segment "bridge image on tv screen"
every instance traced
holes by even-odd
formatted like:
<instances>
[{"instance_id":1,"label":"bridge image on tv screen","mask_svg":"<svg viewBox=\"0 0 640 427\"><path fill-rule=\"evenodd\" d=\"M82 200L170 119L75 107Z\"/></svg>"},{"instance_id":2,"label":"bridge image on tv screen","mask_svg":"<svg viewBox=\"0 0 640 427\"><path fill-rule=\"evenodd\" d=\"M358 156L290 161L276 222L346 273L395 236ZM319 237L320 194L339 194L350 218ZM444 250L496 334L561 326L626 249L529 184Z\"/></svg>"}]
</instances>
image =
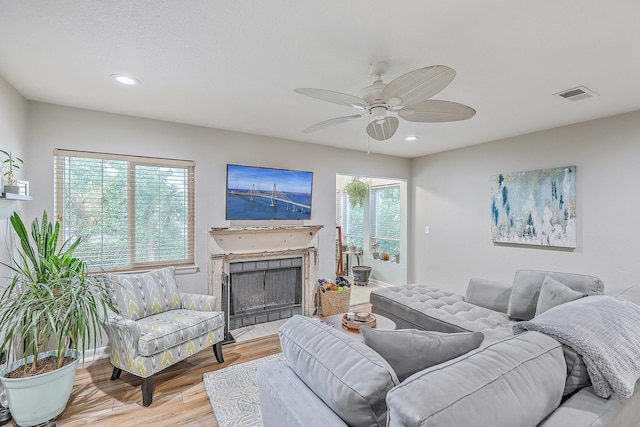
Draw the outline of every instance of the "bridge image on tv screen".
<instances>
[{"instance_id":1,"label":"bridge image on tv screen","mask_svg":"<svg viewBox=\"0 0 640 427\"><path fill-rule=\"evenodd\" d=\"M262 219L285 220L293 219L302 220L311 218L312 184L313 173L310 172L246 166L227 164L226 220L253 220Z\"/></svg>"}]
</instances>

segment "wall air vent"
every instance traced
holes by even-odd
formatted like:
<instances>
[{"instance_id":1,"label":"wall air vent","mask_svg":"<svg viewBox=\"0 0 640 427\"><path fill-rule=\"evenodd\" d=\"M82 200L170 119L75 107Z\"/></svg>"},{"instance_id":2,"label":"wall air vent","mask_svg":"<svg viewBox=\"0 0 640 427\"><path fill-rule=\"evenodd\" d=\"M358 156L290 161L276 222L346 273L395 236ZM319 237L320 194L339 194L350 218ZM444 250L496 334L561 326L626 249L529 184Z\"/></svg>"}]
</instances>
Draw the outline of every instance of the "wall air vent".
<instances>
[{"instance_id":1,"label":"wall air vent","mask_svg":"<svg viewBox=\"0 0 640 427\"><path fill-rule=\"evenodd\" d=\"M599 95L585 86L579 86L574 88L562 91L553 95L558 96L571 101L576 101L593 97Z\"/></svg>"}]
</instances>

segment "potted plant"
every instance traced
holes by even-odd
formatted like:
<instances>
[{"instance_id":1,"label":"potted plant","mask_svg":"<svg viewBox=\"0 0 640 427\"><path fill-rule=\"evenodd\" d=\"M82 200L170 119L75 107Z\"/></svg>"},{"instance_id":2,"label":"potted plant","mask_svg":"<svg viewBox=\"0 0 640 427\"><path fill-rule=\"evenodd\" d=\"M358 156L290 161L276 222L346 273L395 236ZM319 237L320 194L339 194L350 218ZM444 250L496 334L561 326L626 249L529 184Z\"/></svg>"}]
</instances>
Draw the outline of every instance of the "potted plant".
<instances>
[{"instance_id":1,"label":"potted plant","mask_svg":"<svg viewBox=\"0 0 640 427\"><path fill-rule=\"evenodd\" d=\"M359 177L355 177L344 186L344 190L348 195L351 207L354 208L357 206L364 206L367 197L369 192L369 185L360 178Z\"/></svg>"},{"instance_id":2,"label":"potted plant","mask_svg":"<svg viewBox=\"0 0 640 427\"><path fill-rule=\"evenodd\" d=\"M20 425L34 425L49 421L63 412L70 396L79 359L89 345L95 346L102 332L99 320L107 315L107 310L117 311L112 295L104 283L104 279L87 273L85 263L72 255L73 251L80 243L80 238L70 239L58 247L60 223L50 223L45 210L41 225L36 218L31 225L31 238L20 216L14 212L10 220L20 243L11 265L3 263L13 274L11 281L0 297L0 321L1 351L6 351L9 361L12 354L25 350L20 358L0 371L0 376L14 421Z\"/></svg>"},{"instance_id":3,"label":"potted plant","mask_svg":"<svg viewBox=\"0 0 640 427\"><path fill-rule=\"evenodd\" d=\"M13 156L11 152L8 152L4 150L0 150L0 152L6 156L2 163L6 170L3 175L7 178L7 183L4 187L4 193L19 193L19 188L16 184L16 180L14 176L14 170L20 169L20 164L24 164L24 162L21 158Z\"/></svg>"},{"instance_id":4,"label":"potted plant","mask_svg":"<svg viewBox=\"0 0 640 427\"><path fill-rule=\"evenodd\" d=\"M379 259L380 253L379 255L378 249L380 245L380 242L373 239L371 239L371 243L370 246L372 253L373 260L374 259Z\"/></svg>"}]
</instances>

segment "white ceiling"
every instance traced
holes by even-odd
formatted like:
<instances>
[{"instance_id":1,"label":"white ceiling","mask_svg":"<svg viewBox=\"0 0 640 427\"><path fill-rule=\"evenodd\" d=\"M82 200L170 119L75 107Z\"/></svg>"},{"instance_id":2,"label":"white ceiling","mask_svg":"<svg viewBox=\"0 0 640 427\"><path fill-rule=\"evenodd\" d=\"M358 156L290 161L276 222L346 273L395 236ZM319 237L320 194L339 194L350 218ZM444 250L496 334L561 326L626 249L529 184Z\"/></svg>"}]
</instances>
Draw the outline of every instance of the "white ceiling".
<instances>
[{"instance_id":1,"label":"white ceiling","mask_svg":"<svg viewBox=\"0 0 640 427\"><path fill-rule=\"evenodd\" d=\"M412 157L640 109L640 2L636 0L540 0L536 1L500 0L401 0L232 0L0 0L0 74L27 99L83 108L178 122L367 151L366 117L304 135L301 130L316 122L357 113L352 109L296 94L294 87L317 87L356 95L374 80L368 73L368 63L384 60L390 64L385 82L420 67L442 64L455 68L457 76L450 85L433 98L460 102L478 110L476 116L467 121L447 123L414 123L403 120L395 137L383 142L371 140L371 152ZM552 94L584 84L601 96L572 103ZM115 73L131 74L143 83L133 88L115 84L110 76ZM402 137L415 134L419 141L407 144Z\"/></svg>"}]
</instances>

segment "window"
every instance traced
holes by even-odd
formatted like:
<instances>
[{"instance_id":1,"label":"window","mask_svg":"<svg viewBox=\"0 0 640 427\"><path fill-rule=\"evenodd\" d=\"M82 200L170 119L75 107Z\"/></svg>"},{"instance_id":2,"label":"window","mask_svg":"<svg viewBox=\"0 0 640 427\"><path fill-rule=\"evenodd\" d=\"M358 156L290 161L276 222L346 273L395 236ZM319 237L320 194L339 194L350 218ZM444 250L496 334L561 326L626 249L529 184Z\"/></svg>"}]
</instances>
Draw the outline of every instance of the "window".
<instances>
[{"instance_id":1,"label":"window","mask_svg":"<svg viewBox=\"0 0 640 427\"><path fill-rule=\"evenodd\" d=\"M400 254L400 226L401 222L400 211L400 185L390 185L392 186L372 187L371 192L372 203L371 222L371 238L373 242L379 244L377 252L386 252L392 255Z\"/></svg>"},{"instance_id":2,"label":"window","mask_svg":"<svg viewBox=\"0 0 640 427\"><path fill-rule=\"evenodd\" d=\"M336 191L336 215L337 221L336 225L340 225L342 229L343 244L351 244L357 248L363 248L364 216L364 208L361 206L351 207L348 195L341 191Z\"/></svg>"},{"instance_id":3,"label":"window","mask_svg":"<svg viewBox=\"0 0 640 427\"><path fill-rule=\"evenodd\" d=\"M78 236L82 237L82 242L74 252L77 256L87 262L90 269L108 271L152 268L170 265L189 265L194 263L195 162L186 161L60 150L55 150L55 213L61 224L61 241Z\"/></svg>"}]
</instances>

